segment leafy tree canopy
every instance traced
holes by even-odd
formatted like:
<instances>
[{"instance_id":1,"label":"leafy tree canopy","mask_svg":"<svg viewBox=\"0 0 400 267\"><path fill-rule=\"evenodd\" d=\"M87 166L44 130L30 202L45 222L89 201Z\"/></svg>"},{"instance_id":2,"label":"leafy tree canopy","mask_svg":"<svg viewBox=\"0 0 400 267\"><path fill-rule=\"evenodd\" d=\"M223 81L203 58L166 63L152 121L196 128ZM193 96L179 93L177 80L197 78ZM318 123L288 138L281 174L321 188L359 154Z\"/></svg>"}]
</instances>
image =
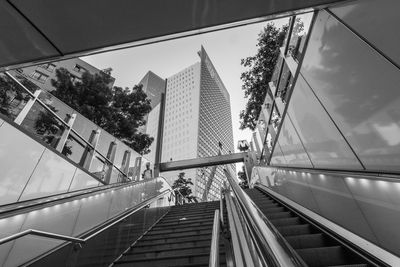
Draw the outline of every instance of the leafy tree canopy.
<instances>
[{"instance_id":1,"label":"leafy tree canopy","mask_svg":"<svg viewBox=\"0 0 400 267\"><path fill-rule=\"evenodd\" d=\"M279 54L279 49L283 44L288 27L287 25L283 26L282 29L277 28L273 23L268 23L259 35L257 46L258 50L256 55L241 60L241 65L248 69L240 75L243 83L242 88L245 92L245 96L248 100L245 109L240 112L240 129L248 128L254 130L256 126L256 122L260 113L262 105L266 95L268 87L268 82L270 82Z\"/></svg>"},{"instance_id":2,"label":"leafy tree canopy","mask_svg":"<svg viewBox=\"0 0 400 267\"><path fill-rule=\"evenodd\" d=\"M75 82L71 80L71 74L65 68L60 68L56 70L56 80L52 79L51 83L56 89L51 93L87 118L111 134L120 139L134 150L142 154L150 152L149 147L154 139L148 135L138 132L138 127L145 125L145 115L151 110L150 101L140 85L135 85L131 91L129 88L113 87L110 86L112 79L109 72L92 75L88 71L82 75L82 79Z\"/></svg>"},{"instance_id":3,"label":"leafy tree canopy","mask_svg":"<svg viewBox=\"0 0 400 267\"><path fill-rule=\"evenodd\" d=\"M192 195L192 191L189 185L193 185L193 184L190 180L185 178L185 174L186 173L182 172L178 174L178 179L175 180L172 186L172 188L179 192L183 197L183 198L188 200L188 202L196 201L196 197Z\"/></svg>"}]
</instances>

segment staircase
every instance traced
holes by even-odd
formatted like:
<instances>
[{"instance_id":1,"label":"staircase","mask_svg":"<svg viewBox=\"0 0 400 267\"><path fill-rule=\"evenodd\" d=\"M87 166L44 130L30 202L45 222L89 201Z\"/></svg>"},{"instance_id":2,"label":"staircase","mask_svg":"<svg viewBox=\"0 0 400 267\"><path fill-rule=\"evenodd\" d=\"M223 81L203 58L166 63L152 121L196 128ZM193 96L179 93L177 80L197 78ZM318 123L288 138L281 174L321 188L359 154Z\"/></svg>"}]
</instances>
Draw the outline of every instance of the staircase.
<instances>
[{"instance_id":1,"label":"staircase","mask_svg":"<svg viewBox=\"0 0 400 267\"><path fill-rule=\"evenodd\" d=\"M112 265L116 266L160 267L165 266L208 266L209 262L213 223L214 211L219 208L219 201L213 202L205 202L171 207L170 211L140 239ZM221 266L225 266L225 252L223 242L220 242L220 260Z\"/></svg>"},{"instance_id":2,"label":"staircase","mask_svg":"<svg viewBox=\"0 0 400 267\"><path fill-rule=\"evenodd\" d=\"M256 189L244 189L247 194L286 240L309 267L331 266L340 267L364 267L371 266L361 257L346 247L341 244L333 238L323 232L318 228L297 215L276 201L266 193Z\"/></svg>"}]
</instances>

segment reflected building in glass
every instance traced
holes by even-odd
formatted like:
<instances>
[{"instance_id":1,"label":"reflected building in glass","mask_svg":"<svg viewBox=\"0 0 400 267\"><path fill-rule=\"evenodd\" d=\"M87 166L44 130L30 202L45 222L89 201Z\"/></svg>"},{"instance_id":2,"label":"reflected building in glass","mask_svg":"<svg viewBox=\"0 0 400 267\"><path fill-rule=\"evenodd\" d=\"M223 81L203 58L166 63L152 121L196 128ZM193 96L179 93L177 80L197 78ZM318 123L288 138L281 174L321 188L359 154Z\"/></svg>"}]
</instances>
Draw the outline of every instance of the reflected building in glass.
<instances>
[{"instance_id":1,"label":"reflected building in glass","mask_svg":"<svg viewBox=\"0 0 400 267\"><path fill-rule=\"evenodd\" d=\"M394 11L400 8L398 1L389 1L385 4L374 1L355 1L345 4L341 4L315 12L301 14L291 18L288 34L281 50L259 120L267 122L267 131L263 138L264 146L261 157L274 166L286 166L328 169L353 170L400 173L400 92L398 88L400 81L400 58L397 48L400 41L397 35L383 34L382 29L396 31L395 26L399 20L398 14Z\"/></svg>"},{"instance_id":2,"label":"reflected building in glass","mask_svg":"<svg viewBox=\"0 0 400 267\"><path fill-rule=\"evenodd\" d=\"M199 52L200 61L188 67L167 79L166 100L163 137L162 150L162 162L180 160L219 155L219 141L222 145L221 154L233 153L234 149L230 100L230 96L205 50L202 46ZM205 189L208 200L219 199L221 186L225 178L223 171L224 166L218 166L214 171L212 167L197 169L185 170L185 176L192 179L194 195L202 199ZM178 176L179 171L162 174L172 183ZM231 164L225 168L236 174L235 166ZM212 183L207 183L213 174Z\"/></svg>"}]
</instances>

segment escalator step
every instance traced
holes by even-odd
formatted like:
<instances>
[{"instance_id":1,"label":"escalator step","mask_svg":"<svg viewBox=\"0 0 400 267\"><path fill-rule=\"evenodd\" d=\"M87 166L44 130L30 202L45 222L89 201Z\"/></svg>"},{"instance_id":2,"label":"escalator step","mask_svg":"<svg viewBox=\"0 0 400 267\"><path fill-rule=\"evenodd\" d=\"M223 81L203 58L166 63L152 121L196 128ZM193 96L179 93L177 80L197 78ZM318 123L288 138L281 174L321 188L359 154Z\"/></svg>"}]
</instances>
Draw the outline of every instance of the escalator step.
<instances>
[{"instance_id":1,"label":"escalator step","mask_svg":"<svg viewBox=\"0 0 400 267\"><path fill-rule=\"evenodd\" d=\"M260 209L263 211L264 211L264 212L269 214L274 213L282 212L286 211L284 207L273 207L265 208L265 207Z\"/></svg>"},{"instance_id":2,"label":"escalator step","mask_svg":"<svg viewBox=\"0 0 400 267\"><path fill-rule=\"evenodd\" d=\"M307 224L302 224L304 225L297 225L287 226L277 227L278 231L284 236L286 237L289 236L301 235L310 234L312 233L312 230L311 225Z\"/></svg>"},{"instance_id":3,"label":"escalator step","mask_svg":"<svg viewBox=\"0 0 400 267\"><path fill-rule=\"evenodd\" d=\"M291 246L295 249L315 248L319 247L323 247L331 245L333 245L325 235L321 233L316 233L318 234L299 235L295 236L287 236L286 239Z\"/></svg>"},{"instance_id":4,"label":"escalator step","mask_svg":"<svg viewBox=\"0 0 400 267\"><path fill-rule=\"evenodd\" d=\"M292 212L286 211L288 212L283 212L268 214L265 213L265 214L267 218L273 220L271 219L275 219L290 218L294 216L290 213Z\"/></svg>"},{"instance_id":5,"label":"escalator step","mask_svg":"<svg viewBox=\"0 0 400 267\"><path fill-rule=\"evenodd\" d=\"M343 248L339 246L334 246L332 247L309 248L305 249L297 249L296 251L302 259L306 262L309 267L330 266L336 266L347 265L350 263L357 263L353 262L349 258L345 253Z\"/></svg>"},{"instance_id":6,"label":"escalator step","mask_svg":"<svg viewBox=\"0 0 400 267\"><path fill-rule=\"evenodd\" d=\"M283 226L296 225L302 224L301 223L301 219L298 217L293 217L289 218L277 219L272 219L270 220L273 225L277 227Z\"/></svg>"}]
</instances>

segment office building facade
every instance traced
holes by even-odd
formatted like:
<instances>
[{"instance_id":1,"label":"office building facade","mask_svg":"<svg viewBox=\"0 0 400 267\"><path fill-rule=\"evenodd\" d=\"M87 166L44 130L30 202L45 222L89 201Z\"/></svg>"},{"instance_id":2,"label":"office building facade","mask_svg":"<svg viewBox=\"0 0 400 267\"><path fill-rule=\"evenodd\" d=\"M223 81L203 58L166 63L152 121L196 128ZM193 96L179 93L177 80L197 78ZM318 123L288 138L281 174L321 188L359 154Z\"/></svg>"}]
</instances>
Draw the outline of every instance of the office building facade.
<instances>
[{"instance_id":1,"label":"office building facade","mask_svg":"<svg viewBox=\"0 0 400 267\"><path fill-rule=\"evenodd\" d=\"M51 83L52 79L56 80L56 69L63 68L69 71L72 81L75 82L80 81L83 73L88 72L93 75L99 73L103 71L78 58L72 58L65 60L48 63L16 69L17 72L28 80L32 82L36 85L42 90L50 92L54 90L54 88ZM110 87L114 85L115 78L111 77Z\"/></svg>"},{"instance_id":2,"label":"office building facade","mask_svg":"<svg viewBox=\"0 0 400 267\"><path fill-rule=\"evenodd\" d=\"M219 154L220 142L222 146L221 154L233 153L234 148L229 94L206 52L202 46L199 55L201 60L167 79L166 101L162 153L162 162L172 161L201 157L214 156ZM223 166L218 166L215 171L212 167L184 171L187 178L191 178L193 183L193 191L196 197L202 198L207 186L207 182L211 173L215 173L207 195L209 200L219 199L221 185L224 181ZM164 175L172 182L176 179L179 172L172 172ZM231 172L235 174L235 165L226 166Z\"/></svg>"}]
</instances>

